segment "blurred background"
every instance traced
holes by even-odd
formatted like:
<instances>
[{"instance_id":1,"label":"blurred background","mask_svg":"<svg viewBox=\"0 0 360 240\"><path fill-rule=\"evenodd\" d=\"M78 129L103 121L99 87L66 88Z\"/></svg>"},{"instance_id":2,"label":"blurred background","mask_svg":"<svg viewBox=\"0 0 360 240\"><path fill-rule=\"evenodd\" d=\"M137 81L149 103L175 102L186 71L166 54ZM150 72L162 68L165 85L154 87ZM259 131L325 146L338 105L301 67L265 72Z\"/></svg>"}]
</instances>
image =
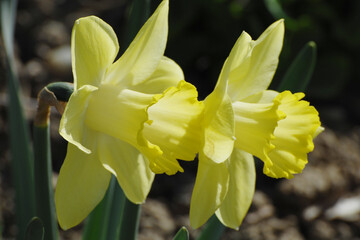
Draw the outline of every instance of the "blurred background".
<instances>
[{"instance_id":1,"label":"blurred background","mask_svg":"<svg viewBox=\"0 0 360 240\"><path fill-rule=\"evenodd\" d=\"M318 110L323 124L326 129L316 140L314 152L309 155L309 163L303 173L290 180L275 180L262 175L262 163L258 163L257 189L252 206L239 231L226 230L223 239L360 239L360 96L358 89L360 78L360 1L353 0L196 0L170 0L169 31L168 43L165 55L175 60L183 69L186 80L194 84L199 90L199 98L203 99L213 90L222 66L232 47L242 31L247 31L255 40L275 19L284 18L286 29L284 45L278 69L271 86L274 90L289 66L303 46L311 40L317 44L317 62L312 80L306 92L306 97ZM50 82L61 81L72 82L70 47L71 28L77 18L89 15L99 16L113 27L120 42L120 48L128 43L124 42L128 33L127 24L131 1L119 0L19 0L15 35L17 64L23 98L24 109L31 129L36 107L36 94ZM196 161L182 164L186 172L170 177L161 175L157 176L148 200L143 206L139 239L170 239L181 225L189 226L188 215L191 194L196 172ZM12 185L11 181L7 125L7 109L4 52L0 47L0 188L0 218L3 239L12 239L16 233ZM66 153L66 142L58 135L59 114L53 111L51 118L54 182ZM81 239L82 225L61 234L63 239ZM152 0L152 12L161 1ZM192 238L199 232L189 228Z\"/></svg>"}]
</instances>

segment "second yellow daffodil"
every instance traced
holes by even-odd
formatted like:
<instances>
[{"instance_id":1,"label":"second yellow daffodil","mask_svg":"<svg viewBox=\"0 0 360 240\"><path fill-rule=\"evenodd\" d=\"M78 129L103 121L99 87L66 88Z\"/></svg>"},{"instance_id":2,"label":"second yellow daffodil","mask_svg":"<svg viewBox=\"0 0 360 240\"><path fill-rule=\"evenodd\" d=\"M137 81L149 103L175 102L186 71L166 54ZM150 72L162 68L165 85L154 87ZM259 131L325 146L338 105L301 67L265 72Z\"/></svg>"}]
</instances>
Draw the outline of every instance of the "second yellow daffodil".
<instances>
[{"instance_id":1,"label":"second yellow daffodil","mask_svg":"<svg viewBox=\"0 0 360 240\"><path fill-rule=\"evenodd\" d=\"M56 209L59 222L63 229L68 229L80 223L102 199L108 187L111 175L115 175L127 198L134 203L142 203L149 192L155 173L166 173L170 175L183 170L176 159L193 160L200 146L199 134L201 113L204 105L197 101L197 92L194 86L184 81L182 70L174 61L163 56L167 39L168 27L168 0L164 0L144 25L123 55L114 63L119 47L117 38L112 28L102 20L94 16L78 19L74 25L71 41L72 67L74 78L74 92L68 102L60 123L60 134L69 142L66 158L60 171L55 194Z\"/></svg>"},{"instance_id":2,"label":"second yellow daffodil","mask_svg":"<svg viewBox=\"0 0 360 240\"><path fill-rule=\"evenodd\" d=\"M199 155L199 166L191 202L190 213L190 222L193 227L197 228L206 222L214 213L224 225L235 229L239 227L251 204L255 188L255 169L253 155L265 162L263 172L270 177L279 178L292 178L294 174L301 172L307 162L307 154L314 149L313 139L322 129L317 110L302 99L303 93L279 92L267 90L277 68L279 55L281 51L284 37L284 23L282 19L268 27L255 42L246 32L242 33L225 62L214 90L204 101L204 118L202 126L202 145Z\"/></svg>"}]
</instances>

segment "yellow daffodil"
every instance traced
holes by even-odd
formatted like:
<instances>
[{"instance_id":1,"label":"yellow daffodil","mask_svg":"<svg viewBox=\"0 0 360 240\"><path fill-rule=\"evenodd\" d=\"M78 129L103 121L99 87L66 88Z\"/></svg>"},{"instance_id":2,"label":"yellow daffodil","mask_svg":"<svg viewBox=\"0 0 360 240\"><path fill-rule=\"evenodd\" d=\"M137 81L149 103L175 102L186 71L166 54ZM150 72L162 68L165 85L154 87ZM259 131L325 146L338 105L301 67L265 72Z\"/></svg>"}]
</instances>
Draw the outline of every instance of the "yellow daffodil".
<instances>
[{"instance_id":1,"label":"yellow daffodil","mask_svg":"<svg viewBox=\"0 0 360 240\"><path fill-rule=\"evenodd\" d=\"M60 123L60 134L69 142L67 154L59 175L55 195L56 208L59 222L63 229L68 229L80 223L102 199L108 187L111 175L114 174L128 199L135 203L143 203L149 191L156 172L172 174L183 170L176 159L193 160L200 146L199 133L200 115L203 109L203 104L197 101L197 92L195 87L184 81L182 70L174 61L163 56L167 39L168 23L168 0L164 0L142 28L123 55L114 63L119 47L117 38L112 28L99 18L92 16L78 19L74 26L71 40L72 66L74 78L74 92L69 100Z\"/></svg>"},{"instance_id":2,"label":"yellow daffodil","mask_svg":"<svg viewBox=\"0 0 360 240\"><path fill-rule=\"evenodd\" d=\"M211 215L215 213L221 222L226 226L237 229L240 225L251 203L255 187L255 171L253 155L261 159L264 163L263 172L270 177L279 178L292 178L293 174L300 173L307 162L307 154L314 149L313 138L323 130L316 109L303 100L304 94L285 91L281 93L267 89L277 68L279 55L282 48L284 33L284 24L282 19L268 27L264 33L255 41L245 32L242 33L224 64L214 91L204 101L204 111L202 147L199 156L199 163L197 176L193 192L190 209L190 222L194 229L204 224Z\"/></svg>"}]
</instances>

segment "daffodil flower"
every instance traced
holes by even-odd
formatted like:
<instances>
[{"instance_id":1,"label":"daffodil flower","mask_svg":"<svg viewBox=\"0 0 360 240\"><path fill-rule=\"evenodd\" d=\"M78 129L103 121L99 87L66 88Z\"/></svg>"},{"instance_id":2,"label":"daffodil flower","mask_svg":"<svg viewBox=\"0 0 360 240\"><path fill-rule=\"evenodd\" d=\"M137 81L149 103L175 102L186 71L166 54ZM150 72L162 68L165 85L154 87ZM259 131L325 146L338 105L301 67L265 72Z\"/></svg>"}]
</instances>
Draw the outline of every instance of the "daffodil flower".
<instances>
[{"instance_id":1,"label":"daffodil flower","mask_svg":"<svg viewBox=\"0 0 360 240\"><path fill-rule=\"evenodd\" d=\"M282 48L284 33L284 24L282 19L268 27L264 33L255 41L245 32L242 33L224 64L214 91L204 101L204 112L202 145L199 155L199 163L197 176L193 192L190 209L190 223L195 229L205 223L209 217L215 213L218 218L224 225L234 229L239 227L252 201L255 187L255 171L253 155L259 158L264 162L263 172L270 177L279 178L292 178L294 174L301 172L307 162L307 154L314 149L313 138L323 130L316 109L303 100L304 94L285 91L281 93L267 89L277 68L279 55Z\"/></svg>"},{"instance_id":2,"label":"daffodil flower","mask_svg":"<svg viewBox=\"0 0 360 240\"><path fill-rule=\"evenodd\" d=\"M184 81L182 70L174 61L163 56L167 39L168 23L168 0L164 0L144 25L123 55L114 63L119 47L117 38L112 28L99 18L92 16L78 19L74 25L71 41L72 67L74 78L74 92L68 102L60 123L60 134L69 142L67 154L59 175L55 195L56 208L59 222L63 229L68 229L80 223L102 199L108 187L111 175L115 175L127 198L134 203L143 203L151 187L155 173L173 174L183 170L176 159L193 160L200 146L199 133L200 118L204 105L197 101L197 92L194 86Z\"/></svg>"}]
</instances>

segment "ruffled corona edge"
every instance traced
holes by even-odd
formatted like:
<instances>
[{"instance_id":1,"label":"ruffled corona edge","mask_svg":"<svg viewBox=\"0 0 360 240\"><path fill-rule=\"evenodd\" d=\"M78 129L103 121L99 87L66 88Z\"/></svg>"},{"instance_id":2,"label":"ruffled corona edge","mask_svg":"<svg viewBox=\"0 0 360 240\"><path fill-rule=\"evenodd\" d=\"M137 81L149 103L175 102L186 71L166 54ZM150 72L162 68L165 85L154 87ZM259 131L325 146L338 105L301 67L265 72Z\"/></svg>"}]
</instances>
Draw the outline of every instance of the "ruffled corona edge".
<instances>
[{"instance_id":1,"label":"ruffled corona edge","mask_svg":"<svg viewBox=\"0 0 360 240\"><path fill-rule=\"evenodd\" d=\"M302 93L297 93L293 94L289 91L284 91L277 96L282 100L278 109L286 114L286 119L280 120L274 132L275 138L271 140L271 144L276 147L268 154L272 164L265 163L263 171L266 175L276 178L292 178L294 174L300 173L304 168L307 162L307 154L314 150L313 138L323 130L320 121L318 112L314 107L309 105L308 101L300 100L306 95Z\"/></svg>"}]
</instances>

